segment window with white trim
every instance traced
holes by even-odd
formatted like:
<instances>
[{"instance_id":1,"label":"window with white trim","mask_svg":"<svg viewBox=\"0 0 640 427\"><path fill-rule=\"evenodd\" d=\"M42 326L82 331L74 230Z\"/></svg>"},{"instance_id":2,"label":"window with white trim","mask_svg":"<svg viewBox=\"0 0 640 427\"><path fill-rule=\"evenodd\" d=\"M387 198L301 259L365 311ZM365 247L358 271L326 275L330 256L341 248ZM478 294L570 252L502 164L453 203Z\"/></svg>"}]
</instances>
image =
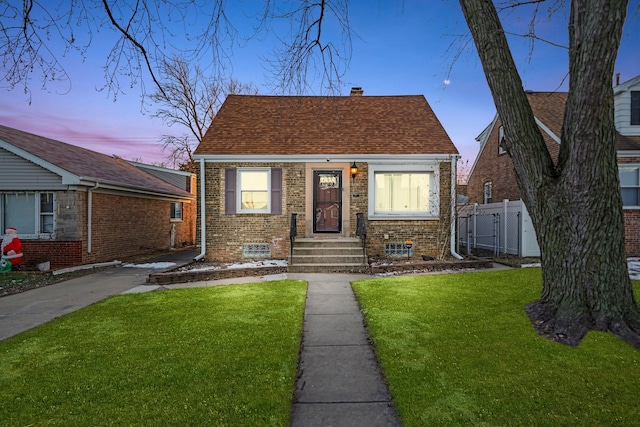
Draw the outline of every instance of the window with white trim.
<instances>
[{"instance_id":1,"label":"window with white trim","mask_svg":"<svg viewBox=\"0 0 640 427\"><path fill-rule=\"evenodd\" d=\"M244 168L225 168L224 173L224 203L225 215L244 214L266 214L277 215L282 214L282 168L276 168L246 167Z\"/></svg>"},{"instance_id":2,"label":"window with white trim","mask_svg":"<svg viewBox=\"0 0 640 427\"><path fill-rule=\"evenodd\" d=\"M437 219L439 214L439 187L438 182L439 176L437 163L431 164L399 165L369 164L369 219Z\"/></svg>"},{"instance_id":3,"label":"window with white trim","mask_svg":"<svg viewBox=\"0 0 640 427\"><path fill-rule=\"evenodd\" d=\"M18 192L12 193L8 192L6 193L0 193L0 230L4 230L8 227L15 227L20 237L27 238L36 238L46 235L50 235L54 233L55 229L55 196L53 192Z\"/></svg>"},{"instance_id":4,"label":"window with white trim","mask_svg":"<svg viewBox=\"0 0 640 427\"><path fill-rule=\"evenodd\" d=\"M489 181L484 184L484 204L487 204L492 203L492 183L493 182Z\"/></svg>"},{"instance_id":5,"label":"window with white trim","mask_svg":"<svg viewBox=\"0 0 640 427\"><path fill-rule=\"evenodd\" d=\"M630 125L640 125L640 91L631 91L630 94L631 103L630 108Z\"/></svg>"},{"instance_id":6,"label":"window with white trim","mask_svg":"<svg viewBox=\"0 0 640 427\"><path fill-rule=\"evenodd\" d=\"M505 136L504 131L504 127L500 125L499 132L498 151L498 155L502 155L506 153L506 151L504 147Z\"/></svg>"},{"instance_id":7,"label":"window with white trim","mask_svg":"<svg viewBox=\"0 0 640 427\"><path fill-rule=\"evenodd\" d=\"M619 172L623 205L624 208L633 207L640 207L640 166L636 165L620 165Z\"/></svg>"},{"instance_id":8,"label":"window with white trim","mask_svg":"<svg viewBox=\"0 0 640 427\"><path fill-rule=\"evenodd\" d=\"M237 174L237 185L239 196L237 200L238 204L237 208L237 212L242 213L270 213L270 177L271 179L270 169L238 169Z\"/></svg>"},{"instance_id":9,"label":"window with white trim","mask_svg":"<svg viewBox=\"0 0 640 427\"><path fill-rule=\"evenodd\" d=\"M174 221L182 221L183 217L183 203L181 202L171 202L170 211L170 219Z\"/></svg>"}]
</instances>

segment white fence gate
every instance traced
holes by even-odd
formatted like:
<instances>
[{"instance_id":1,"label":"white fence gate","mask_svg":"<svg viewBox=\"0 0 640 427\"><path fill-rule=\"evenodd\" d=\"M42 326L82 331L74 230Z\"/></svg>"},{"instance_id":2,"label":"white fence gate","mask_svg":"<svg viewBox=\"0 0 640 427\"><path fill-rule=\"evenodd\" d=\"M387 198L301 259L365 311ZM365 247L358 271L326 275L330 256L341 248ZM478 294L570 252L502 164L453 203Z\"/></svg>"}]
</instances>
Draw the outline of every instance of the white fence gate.
<instances>
[{"instance_id":1,"label":"white fence gate","mask_svg":"<svg viewBox=\"0 0 640 427\"><path fill-rule=\"evenodd\" d=\"M501 203L496 203L480 205L476 204L463 207L458 213L457 222L457 240L458 252L463 245L468 255L475 248L489 250L496 256L500 253L505 253L523 257L535 257L540 256L540 251L531 219L522 200L512 201L506 199Z\"/></svg>"}]
</instances>

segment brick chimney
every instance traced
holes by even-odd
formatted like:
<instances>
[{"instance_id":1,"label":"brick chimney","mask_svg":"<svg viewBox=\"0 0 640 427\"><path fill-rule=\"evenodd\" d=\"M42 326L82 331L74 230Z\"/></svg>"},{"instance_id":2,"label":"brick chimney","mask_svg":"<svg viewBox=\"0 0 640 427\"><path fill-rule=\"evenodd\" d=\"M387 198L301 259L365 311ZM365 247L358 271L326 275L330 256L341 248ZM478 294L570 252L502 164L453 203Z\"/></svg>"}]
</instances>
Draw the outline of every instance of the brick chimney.
<instances>
[{"instance_id":1,"label":"brick chimney","mask_svg":"<svg viewBox=\"0 0 640 427\"><path fill-rule=\"evenodd\" d=\"M361 87L352 87L351 89L350 96L362 96L364 91L363 90Z\"/></svg>"}]
</instances>

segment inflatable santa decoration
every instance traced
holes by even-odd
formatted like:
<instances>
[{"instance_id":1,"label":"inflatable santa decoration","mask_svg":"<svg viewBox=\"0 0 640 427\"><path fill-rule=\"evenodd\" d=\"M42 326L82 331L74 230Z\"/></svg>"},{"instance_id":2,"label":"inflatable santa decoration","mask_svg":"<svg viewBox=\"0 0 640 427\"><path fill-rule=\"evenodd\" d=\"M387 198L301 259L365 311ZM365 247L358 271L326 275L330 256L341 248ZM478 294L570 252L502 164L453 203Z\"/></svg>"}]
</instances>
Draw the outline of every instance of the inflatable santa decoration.
<instances>
[{"instance_id":1,"label":"inflatable santa decoration","mask_svg":"<svg viewBox=\"0 0 640 427\"><path fill-rule=\"evenodd\" d=\"M0 246L2 262L0 266L0 270L4 271L7 270L18 270L23 255L22 252L22 245L20 240L18 237L16 228L12 227L8 227L5 231L5 235Z\"/></svg>"}]
</instances>

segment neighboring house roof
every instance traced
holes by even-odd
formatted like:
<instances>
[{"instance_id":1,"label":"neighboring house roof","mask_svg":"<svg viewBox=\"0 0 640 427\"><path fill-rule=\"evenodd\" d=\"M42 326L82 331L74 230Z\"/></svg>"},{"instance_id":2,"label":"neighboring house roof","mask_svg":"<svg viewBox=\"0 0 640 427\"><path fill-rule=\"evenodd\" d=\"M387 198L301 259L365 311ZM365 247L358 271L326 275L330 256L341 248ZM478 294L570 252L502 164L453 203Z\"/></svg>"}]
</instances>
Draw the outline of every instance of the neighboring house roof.
<instances>
[{"instance_id":1,"label":"neighboring house roof","mask_svg":"<svg viewBox=\"0 0 640 427\"><path fill-rule=\"evenodd\" d=\"M564 112L568 94L567 92L537 92L527 91L527 97L535 117L538 123L543 129L544 133L550 132L554 140L559 141L561 135L564 116ZM640 136L636 136L622 135L617 132L617 150L624 151L640 150ZM487 138L490 133L486 129L478 136L477 140L481 142Z\"/></svg>"},{"instance_id":2,"label":"neighboring house roof","mask_svg":"<svg viewBox=\"0 0 640 427\"><path fill-rule=\"evenodd\" d=\"M614 87L614 95L617 95L628 90L628 89L637 84L640 83L640 75L637 76L625 82L618 84Z\"/></svg>"},{"instance_id":3,"label":"neighboring house roof","mask_svg":"<svg viewBox=\"0 0 640 427\"><path fill-rule=\"evenodd\" d=\"M304 96L269 96L229 95L225 101L194 154L199 155L291 155L398 154L458 154L456 148L423 96L354 96L332 97Z\"/></svg>"},{"instance_id":4,"label":"neighboring house roof","mask_svg":"<svg viewBox=\"0 0 640 427\"><path fill-rule=\"evenodd\" d=\"M192 198L191 194L152 175L121 159L109 156L69 144L0 125L0 147L32 162L63 177L63 184L74 185L86 185L90 183L101 183L138 191Z\"/></svg>"},{"instance_id":5,"label":"neighboring house roof","mask_svg":"<svg viewBox=\"0 0 640 427\"><path fill-rule=\"evenodd\" d=\"M567 92L539 92L527 91L526 95L537 123L540 127L548 149L555 162L559 152L559 145L564 117L564 112L568 94ZM480 134L476 139L481 145L478 153L470 170L469 176L473 175L480 157L489 137L492 133L494 127L500 118L496 115L492 121ZM624 151L640 151L640 136L636 136L622 135L617 131L617 149L619 152ZM625 83L629 84L640 80L640 76Z\"/></svg>"}]
</instances>

